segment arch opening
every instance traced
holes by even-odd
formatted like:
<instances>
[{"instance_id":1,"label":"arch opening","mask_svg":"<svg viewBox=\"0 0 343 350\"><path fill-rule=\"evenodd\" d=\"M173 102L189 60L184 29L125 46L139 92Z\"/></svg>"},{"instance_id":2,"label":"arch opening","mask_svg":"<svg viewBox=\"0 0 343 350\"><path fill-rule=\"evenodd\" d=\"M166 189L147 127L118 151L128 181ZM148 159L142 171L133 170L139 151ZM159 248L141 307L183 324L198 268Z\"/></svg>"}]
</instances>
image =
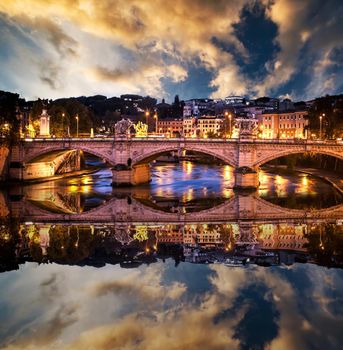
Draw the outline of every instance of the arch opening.
<instances>
[{"instance_id":1,"label":"arch opening","mask_svg":"<svg viewBox=\"0 0 343 350\"><path fill-rule=\"evenodd\" d=\"M30 157L29 160L24 163L22 176L23 180L47 180L54 177L63 175L67 176L71 176L74 174L86 174L102 168L109 168L111 165L108 160L95 153L78 149L60 149L56 150L52 150Z\"/></svg>"},{"instance_id":2,"label":"arch opening","mask_svg":"<svg viewBox=\"0 0 343 350\"><path fill-rule=\"evenodd\" d=\"M104 163L108 164L109 166L113 166L115 165L112 159L111 159L105 155L96 151L97 150L86 148L88 147L66 148L57 147L55 148L49 148L48 152L46 149L40 150L39 150L33 154L29 154L24 160L25 164L29 163L33 163L43 157L55 154L62 152L75 151L79 151L97 158L102 159Z\"/></svg>"},{"instance_id":3,"label":"arch opening","mask_svg":"<svg viewBox=\"0 0 343 350\"><path fill-rule=\"evenodd\" d=\"M262 166L267 163L274 161L281 158L286 158L292 156L298 156L299 160L301 158L299 157L308 158L314 158L319 156L323 156L330 157L336 159L340 161L343 161L343 153L341 154L337 152L337 153L330 151L317 151L317 150L313 152L294 150L285 150L287 151L278 152L274 154L265 157L259 160L255 163L253 165L254 167L258 167Z\"/></svg>"},{"instance_id":4,"label":"arch opening","mask_svg":"<svg viewBox=\"0 0 343 350\"><path fill-rule=\"evenodd\" d=\"M316 210L329 208L343 203L343 188L340 179L343 179L343 160L339 155L326 152L291 152L287 155L280 155L265 162L260 166L259 179L260 183L259 192L260 196L272 203L291 209L295 209Z\"/></svg>"},{"instance_id":5,"label":"arch opening","mask_svg":"<svg viewBox=\"0 0 343 350\"><path fill-rule=\"evenodd\" d=\"M216 162L217 164L230 165L231 167L235 167L235 159L229 159L229 157L225 157L212 151L206 150L197 150L184 148L180 150L181 149L175 148L168 148L170 149L160 150L154 151L149 154L145 154L132 159L132 165L148 164L158 159L159 157L173 154L176 158L184 160L197 161L201 160L210 164Z\"/></svg>"}]
</instances>

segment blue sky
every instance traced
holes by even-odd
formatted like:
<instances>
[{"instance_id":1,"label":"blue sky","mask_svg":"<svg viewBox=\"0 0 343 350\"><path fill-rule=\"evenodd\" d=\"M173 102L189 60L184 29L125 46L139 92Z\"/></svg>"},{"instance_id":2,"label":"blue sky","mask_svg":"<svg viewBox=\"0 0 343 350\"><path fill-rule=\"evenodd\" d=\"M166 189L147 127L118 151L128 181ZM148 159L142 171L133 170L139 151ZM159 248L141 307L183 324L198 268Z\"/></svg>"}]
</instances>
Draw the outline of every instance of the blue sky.
<instances>
[{"instance_id":1,"label":"blue sky","mask_svg":"<svg viewBox=\"0 0 343 350\"><path fill-rule=\"evenodd\" d=\"M98 94L114 96L126 93L137 93L172 100L176 93L183 99L198 97L222 98L229 95L290 97L295 100L311 99L320 95L342 93L343 69L342 65L343 47L343 3L339 0L259 0L195 0L166 2L162 0L104 0L100 2L95 0L13 0L0 2L0 89L18 92L27 98L52 98Z\"/></svg>"}]
</instances>

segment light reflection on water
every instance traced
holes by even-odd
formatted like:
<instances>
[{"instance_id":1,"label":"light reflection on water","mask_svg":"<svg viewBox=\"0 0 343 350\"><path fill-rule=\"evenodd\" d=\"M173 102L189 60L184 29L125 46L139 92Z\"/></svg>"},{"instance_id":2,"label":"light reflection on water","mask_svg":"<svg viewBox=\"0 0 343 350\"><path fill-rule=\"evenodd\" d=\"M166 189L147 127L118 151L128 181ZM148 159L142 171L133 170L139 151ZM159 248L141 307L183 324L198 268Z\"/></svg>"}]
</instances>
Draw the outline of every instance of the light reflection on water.
<instances>
[{"instance_id":1,"label":"light reflection on water","mask_svg":"<svg viewBox=\"0 0 343 350\"><path fill-rule=\"evenodd\" d=\"M271 224L239 222L216 225L212 223L181 225L163 224L159 225L129 224L124 230L122 222L118 227L114 223L91 225L84 223L77 226L67 225L26 223L17 228L14 220L8 218L0 226L0 271L8 271L0 274L0 348L8 350L28 350L125 349L129 350L192 349L340 349L343 342L342 325L343 270L331 267L343 265L342 226L331 225L306 224L301 220ZM180 200L181 204L201 200L229 198L233 196L233 172L229 166L198 165L186 162L179 164L158 165L153 168L153 176L151 184L126 191L155 200ZM69 210L81 210L95 206L112 197L117 190L111 187L111 172L104 169L90 175L16 188L33 200L68 205ZM261 170L259 195L272 201L292 207L305 207L309 205L330 206L339 200L329 186L305 175L273 175ZM250 264L235 266L232 258L250 257ZM75 201L76 194L81 194L81 201Z\"/></svg>"},{"instance_id":2,"label":"light reflection on water","mask_svg":"<svg viewBox=\"0 0 343 350\"><path fill-rule=\"evenodd\" d=\"M232 268L221 265L191 264L181 263L175 268L175 261L168 259L164 263L160 262L140 265L130 269L108 264L100 268L89 266L76 266L28 263L18 271L0 275L0 305L1 309L0 348L15 350L41 350L46 349L69 350L83 349L88 350L126 349L130 350L189 349L288 349L340 349L343 339L341 330L342 314L341 302L343 285L343 270L325 268L309 264L299 264L282 268Z\"/></svg>"},{"instance_id":3,"label":"light reflection on water","mask_svg":"<svg viewBox=\"0 0 343 350\"><path fill-rule=\"evenodd\" d=\"M208 207L207 201L211 201L212 205L234 196L234 177L233 168L227 165L211 165L197 164L187 161L177 164L172 163L162 164L155 164L152 168L152 180L150 184L124 190L142 196L157 203L161 202L174 201L174 205L189 207L197 210ZM305 174L297 173L290 175L271 174L261 168L259 175L260 186L258 190L259 196L278 205L292 208L323 207L329 207L341 203L342 197L329 185ZM82 210L87 210L109 199L119 191L111 186L112 179L110 169L102 169L94 173L72 178L67 178L59 180L33 184L21 187L11 188L11 192L24 194L30 200L45 202L60 200L73 194L79 194L81 198L80 202L83 207Z\"/></svg>"}]
</instances>

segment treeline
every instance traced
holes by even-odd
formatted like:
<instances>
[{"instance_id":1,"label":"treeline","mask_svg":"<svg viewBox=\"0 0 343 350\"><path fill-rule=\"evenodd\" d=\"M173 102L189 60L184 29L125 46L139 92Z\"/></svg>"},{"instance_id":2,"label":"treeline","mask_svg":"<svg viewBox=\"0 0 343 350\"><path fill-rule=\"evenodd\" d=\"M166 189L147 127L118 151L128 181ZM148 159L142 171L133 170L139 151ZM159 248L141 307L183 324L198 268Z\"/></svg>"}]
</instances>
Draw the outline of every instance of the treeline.
<instances>
[{"instance_id":1,"label":"treeline","mask_svg":"<svg viewBox=\"0 0 343 350\"><path fill-rule=\"evenodd\" d=\"M77 123L79 129L79 133L89 133L91 128L98 129L111 129L117 121L124 117L129 117L135 121L147 121L153 125L154 121L153 117L147 120L145 113L148 112L151 116L156 112L160 119L171 117L181 117L184 104L176 95L173 104L168 104L163 101L158 104L156 99L148 96L144 97L139 95L123 95L109 98L101 95L64 98L54 100L40 99L33 101L26 101L17 94L3 91L0 91L0 111L1 125L8 125L11 132L11 138L15 138L19 133L20 125L24 126L37 134L39 131L39 119L43 109L46 109L48 113L51 117L50 122L50 133L56 137L66 135L68 131L72 135L76 133ZM2 134L9 131L1 130Z\"/></svg>"},{"instance_id":2,"label":"treeline","mask_svg":"<svg viewBox=\"0 0 343 350\"><path fill-rule=\"evenodd\" d=\"M319 134L320 130L320 115L322 118L322 138L334 138L343 137L343 94L330 96L328 95L324 97L316 98L313 104L309 110L309 127L310 131Z\"/></svg>"}]
</instances>

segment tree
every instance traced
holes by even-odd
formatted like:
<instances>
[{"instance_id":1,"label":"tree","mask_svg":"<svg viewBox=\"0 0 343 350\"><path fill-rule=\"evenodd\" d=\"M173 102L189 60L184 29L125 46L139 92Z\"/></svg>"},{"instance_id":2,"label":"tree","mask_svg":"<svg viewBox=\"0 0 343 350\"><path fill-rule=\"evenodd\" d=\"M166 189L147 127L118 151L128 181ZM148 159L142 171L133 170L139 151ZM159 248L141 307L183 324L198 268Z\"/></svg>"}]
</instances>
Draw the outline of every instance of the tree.
<instances>
[{"instance_id":1,"label":"tree","mask_svg":"<svg viewBox=\"0 0 343 350\"><path fill-rule=\"evenodd\" d=\"M19 135L20 121L17 114L17 108L19 101L19 95L10 92L0 91L0 131L2 135L6 137L5 142L12 143L16 141Z\"/></svg>"},{"instance_id":2,"label":"tree","mask_svg":"<svg viewBox=\"0 0 343 350\"><path fill-rule=\"evenodd\" d=\"M172 109L173 117L178 118L182 117L183 113L183 107L181 103L180 104L179 96L177 95L175 95L174 102L172 105Z\"/></svg>"}]
</instances>

